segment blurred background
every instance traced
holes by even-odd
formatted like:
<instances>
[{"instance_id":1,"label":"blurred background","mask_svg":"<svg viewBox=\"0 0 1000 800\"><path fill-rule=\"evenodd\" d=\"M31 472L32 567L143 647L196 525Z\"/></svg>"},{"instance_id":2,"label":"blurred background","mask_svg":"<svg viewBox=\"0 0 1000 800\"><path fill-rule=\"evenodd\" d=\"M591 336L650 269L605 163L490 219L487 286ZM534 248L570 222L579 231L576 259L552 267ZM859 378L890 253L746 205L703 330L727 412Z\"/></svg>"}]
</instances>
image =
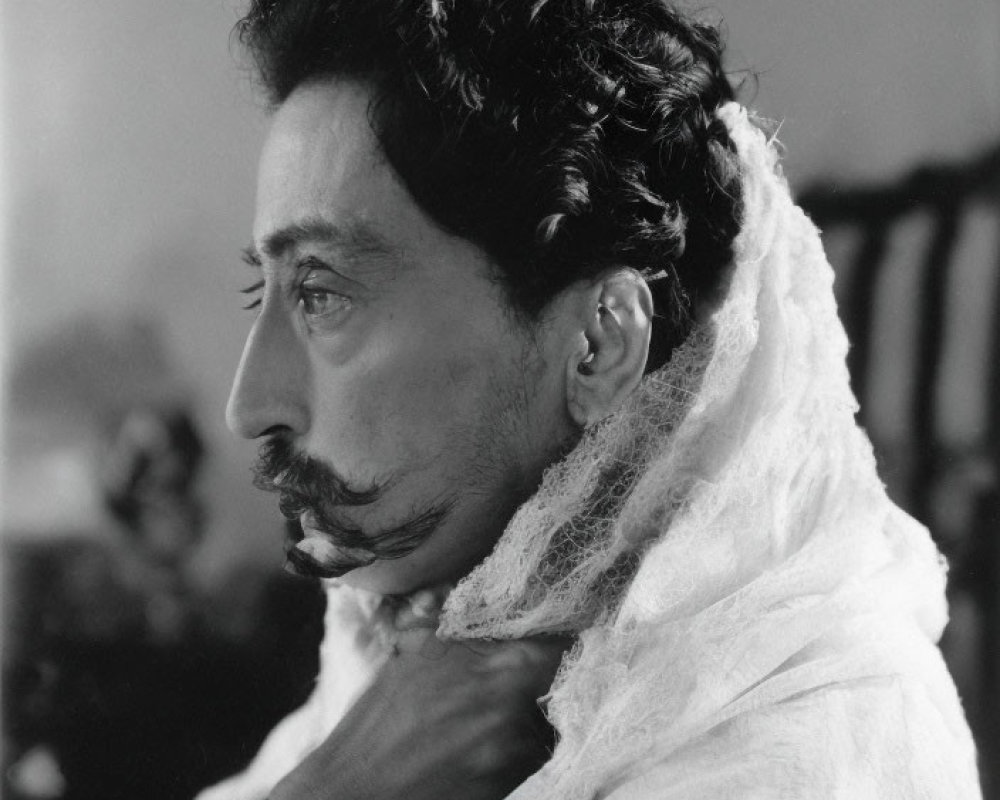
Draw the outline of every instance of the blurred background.
<instances>
[{"instance_id":1,"label":"blurred background","mask_svg":"<svg viewBox=\"0 0 1000 800\"><path fill-rule=\"evenodd\" d=\"M4 407L0 501L3 553L3 796L10 798L183 798L247 761L270 724L309 693L323 602L312 584L284 576L277 509L249 486L254 447L230 436L222 420L227 391L249 323L237 292L250 278L238 257L250 234L256 159L266 123L265 109L229 40L240 6L236 0L0 0L2 238ZM1000 798L996 765L1000 763L1000 501L1000 377L1000 200L1000 4L993 0L842 0L838 3L721 0L706 8L729 28L729 67L747 79L743 99L779 125L787 175L805 206L824 229L845 318L853 340L851 371L891 494L929 525L952 562L952 616L943 646L979 741L987 797Z\"/></svg>"}]
</instances>

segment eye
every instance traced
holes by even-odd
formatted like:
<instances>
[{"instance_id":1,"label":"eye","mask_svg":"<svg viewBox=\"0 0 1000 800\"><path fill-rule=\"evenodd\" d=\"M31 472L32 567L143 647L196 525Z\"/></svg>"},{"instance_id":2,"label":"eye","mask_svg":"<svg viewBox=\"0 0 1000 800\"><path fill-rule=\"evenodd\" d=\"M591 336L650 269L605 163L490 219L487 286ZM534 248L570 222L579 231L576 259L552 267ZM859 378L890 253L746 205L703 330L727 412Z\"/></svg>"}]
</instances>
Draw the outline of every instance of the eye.
<instances>
[{"instance_id":1,"label":"eye","mask_svg":"<svg viewBox=\"0 0 1000 800\"><path fill-rule=\"evenodd\" d=\"M327 267L311 268L299 284L298 293L298 302L307 318L314 324L322 323L329 324L339 321L342 314L351 308L352 302L349 296L338 290L337 275Z\"/></svg>"},{"instance_id":2,"label":"eye","mask_svg":"<svg viewBox=\"0 0 1000 800\"><path fill-rule=\"evenodd\" d=\"M303 285L300 291L300 304L307 315L317 317L325 317L346 310L350 305L350 300L343 295L331 290L311 286Z\"/></svg>"}]
</instances>

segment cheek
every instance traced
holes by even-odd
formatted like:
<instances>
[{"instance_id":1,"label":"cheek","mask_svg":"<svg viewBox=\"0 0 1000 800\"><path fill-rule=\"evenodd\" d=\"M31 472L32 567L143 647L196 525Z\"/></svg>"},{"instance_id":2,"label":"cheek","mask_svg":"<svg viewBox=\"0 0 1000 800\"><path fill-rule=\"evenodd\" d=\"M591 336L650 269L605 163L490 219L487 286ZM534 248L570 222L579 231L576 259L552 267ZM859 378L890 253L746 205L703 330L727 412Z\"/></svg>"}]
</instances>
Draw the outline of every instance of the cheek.
<instances>
[{"instance_id":1,"label":"cheek","mask_svg":"<svg viewBox=\"0 0 1000 800\"><path fill-rule=\"evenodd\" d=\"M497 353L470 346L429 349L413 339L404 337L387 346L367 348L366 357L335 368L319 363L316 371L313 431L316 441L309 443L315 453L328 453L335 466L355 476L374 477L399 470L440 469L458 456L459 442L469 439L468 432L480 425L490 401L491 371Z\"/></svg>"}]
</instances>

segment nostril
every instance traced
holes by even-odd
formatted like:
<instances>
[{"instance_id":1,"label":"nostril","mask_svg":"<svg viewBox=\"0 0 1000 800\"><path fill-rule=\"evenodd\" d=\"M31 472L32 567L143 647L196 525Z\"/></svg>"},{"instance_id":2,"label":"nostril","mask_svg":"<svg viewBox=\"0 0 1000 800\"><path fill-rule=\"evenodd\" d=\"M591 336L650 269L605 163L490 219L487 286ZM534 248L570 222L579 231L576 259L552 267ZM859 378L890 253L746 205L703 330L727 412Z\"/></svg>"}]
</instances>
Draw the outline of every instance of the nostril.
<instances>
[{"instance_id":1,"label":"nostril","mask_svg":"<svg viewBox=\"0 0 1000 800\"><path fill-rule=\"evenodd\" d=\"M291 428L286 425L273 425L256 434L254 438L270 437L280 437L287 436L292 433Z\"/></svg>"}]
</instances>

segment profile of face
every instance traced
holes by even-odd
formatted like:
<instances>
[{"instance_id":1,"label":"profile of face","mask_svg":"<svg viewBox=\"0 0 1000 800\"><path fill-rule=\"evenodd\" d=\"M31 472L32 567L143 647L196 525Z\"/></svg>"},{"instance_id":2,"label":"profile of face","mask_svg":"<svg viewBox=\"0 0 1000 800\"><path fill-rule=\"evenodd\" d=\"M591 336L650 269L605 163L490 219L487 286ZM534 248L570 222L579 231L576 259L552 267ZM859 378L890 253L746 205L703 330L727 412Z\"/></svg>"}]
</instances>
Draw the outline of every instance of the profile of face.
<instances>
[{"instance_id":1,"label":"profile of face","mask_svg":"<svg viewBox=\"0 0 1000 800\"><path fill-rule=\"evenodd\" d=\"M607 413L638 381L645 359L651 303L645 284L627 270L572 286L552 301L539 321L527 322L514 313L489 256L473 243L445 232L417 205L382 154L367 115L372 94L363 82L337 78L300 85L276 111L260 160L252 259L260 268L254 320L232 389L226 418L234 432L263 442L257 485L279 493L282 512L299 523L304 536L289 552L293 566L381 593L403 593L460 578L488 554L516 508L537 485L544 469L576 440L582 427Z\"/></svg>"}]
</instances>

